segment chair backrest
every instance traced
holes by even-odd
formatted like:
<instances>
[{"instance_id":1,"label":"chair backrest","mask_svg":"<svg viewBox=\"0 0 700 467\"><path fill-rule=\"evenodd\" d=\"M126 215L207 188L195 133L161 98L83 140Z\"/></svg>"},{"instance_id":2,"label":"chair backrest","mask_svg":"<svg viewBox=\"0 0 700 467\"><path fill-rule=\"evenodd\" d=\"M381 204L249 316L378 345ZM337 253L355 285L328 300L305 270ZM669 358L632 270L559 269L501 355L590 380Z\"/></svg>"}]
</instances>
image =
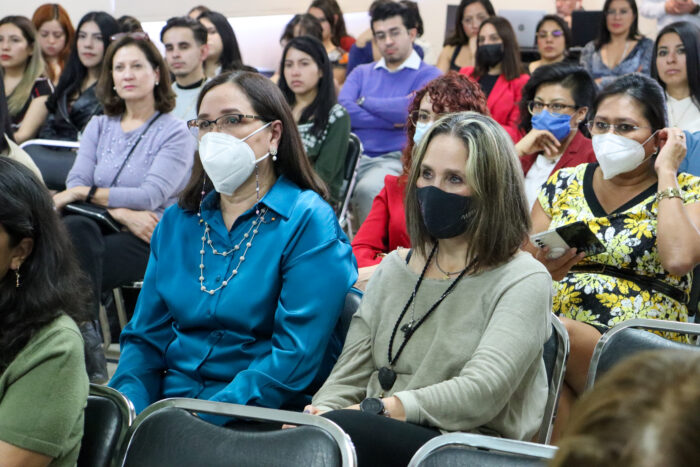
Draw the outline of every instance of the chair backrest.
<instances>
[{"instance_id":1,"label":"chair backrest","mask_svg":"<svg viewBox=\"0 0 700 467\"><path fill-rule=\"evenodd\" d=\"M409 463L409 467L455 467L459 466L482 467L541 467L546 466L549 460L553 458L557 451L556 447L521 441L505 439L470 433L452 433L440 436L429 441L418 450Z\"/></svg>"},{"instance_id":2,"label":"chair backrest","mask_svg":"<svg viewBox=\"0 0 700 467\"><path fill-rule=\"evenodd\" d=\"M565 327L555 315L551 313L552 332L544 347L543 355L547 376L549 391L542 424L537 436L537 442L544 444L548 444L550 440L552 430L562 386L563 384L570 347L568 333Z\"/></svg>"},{"instance_id":3,"label":"chair backrest","mask_svg":"<svg viewBox=\"0 0 700 467\"><path fill-rule=\"evenodd\" d=\"M350 204L350 200L356 183L356 177L357 167L363 150L361 141L354 133L350 133L348 148L345 160L344 171L344 179L342 201L338 215L339 222L342 228L346 230L351 239L352 235L348 214Z\"/></svg>"},{"instance_id":4,"label":"chair backrest","mask_svg":"<svg viewBox=\"0 0 700 467\"><path fill-rule=\"evenodd\" d=\"M294 412L192 399L167 399L149 406L139 415L129 431L129 439L122 450L121 463L123 467L139 466L160 467L171 467L201 465L213 467L234 465L238 467L303 465L312 467L333 466L356 466L355 451L349 438L336 424L322 417ZM204 413L222 416L294 424L298 428L283 430L261 431L222 427L195 417L192 413Z\"/></svg>"},{"instance_id":5,"label":"chair backrest","mask_svg":"<svg viewBox=\"0 0 700 467\"><path fill-rule=\"evenodd\" d=\"M363 291L353 287L348 292L345 298L345 301L343 309L339 318L334 332L343 337L343 343L348 331L352 318L358 309L363 297Z\"/></svg>"},{"instance_id":6,"label":"chair backrest","mask_svg":"<svg viewBox=\"0 0 700 467\"><path fill-rule=\"evenodd\" d=\"M644 350L669 349L675 349L694 352L700 352L700 347L673 341L652 333L647 330L678 333L694 336L700 336L700 324L686 323L652 319L631 319L618 324L611 328L601 337L594 350L589 369L586 389L590 389L598 378L622 360Z\"/></svg>"},{"instance_id":7,"label":"chair backrest","mask_svg":"<svg viewBox=\"0 0 700 467\"><path fill-rule=\"evenodd\" d=\"M75 161L76 155L75 149L79 148L79 143L66 141L54 140L35 139L24 142L20 147L28 153L39 169L41 173L47 188L60 191L65 190L67 176Z\"/></svg>"},{"instance_id":8,"label":"chair backrest","mask_svg":"<svg viewBox=\"0 0 700 467\"><path fill-rule=\"evenodd\" d=\"M84 434L77 463L77 467L109 467L118 453L118 449L135 417L134 408L131 402L118 391L108 387L91 384L87 404L85 411Z\"/></svg>"},{"instance_id":9,"label":"chair backrest","mask_svg":"<svg viewBox=\"0 0 700 467\"><path fill-rule=\"evenodd\" d=\"M699 316L700 314L700 265L696 265L693 271L693 280L690 293L689 300L689 304L688 309L689 315L694 317L693 322L700 322Z\"/></svg>"}]
</instances>

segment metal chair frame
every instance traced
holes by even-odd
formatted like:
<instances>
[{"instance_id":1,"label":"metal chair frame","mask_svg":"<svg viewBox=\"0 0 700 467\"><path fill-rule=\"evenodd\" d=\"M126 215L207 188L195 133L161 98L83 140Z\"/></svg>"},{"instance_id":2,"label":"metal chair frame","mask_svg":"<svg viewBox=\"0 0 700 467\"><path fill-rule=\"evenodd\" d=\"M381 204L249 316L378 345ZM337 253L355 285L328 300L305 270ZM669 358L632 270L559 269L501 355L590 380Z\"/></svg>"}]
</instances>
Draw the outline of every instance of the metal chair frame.
<instances>
[{"instance_id":1,"label":"metal chair frame","mask_svg":"<svg viewBox=\"0 0 700 467\"><path fill-rule=\"evenodd\" d=\"M544 444L549 444L555 419L566 370L566 366L570 351L570 343L568 333L566 328L556 315L551 314L551 321L553 330L556 334L558 342L556 359L554 368L549 386L549 391L542 424L538 432L537 437L538 442Z\"/></svg>"},{"instance_id":2,"label":"metal chair frame","mask_svg":"<svg viewBox=\"0 0 700 467\"><path fill-rule=\"evenodd\" d=\"M359 151L354 163L352 174L348 182L347 190L338 217L341 227L346 233L349 239L352 240L353 236L352 225L351 219L353 214L350 211L350 201L357 182L357 168L363 153L363 146L360 139L354 133L350 133L350 138L354 139L359 148Z\"/></svg>"}]
</instances>

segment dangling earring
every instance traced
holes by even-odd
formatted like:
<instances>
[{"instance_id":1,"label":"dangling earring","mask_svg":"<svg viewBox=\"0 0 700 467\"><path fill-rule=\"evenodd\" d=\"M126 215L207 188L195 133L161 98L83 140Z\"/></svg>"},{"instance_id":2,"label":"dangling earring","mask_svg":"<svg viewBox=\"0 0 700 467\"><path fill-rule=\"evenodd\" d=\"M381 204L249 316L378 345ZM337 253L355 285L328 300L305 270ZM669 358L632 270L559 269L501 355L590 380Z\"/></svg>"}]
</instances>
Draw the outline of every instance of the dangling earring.
<instances>
[{"instance_id":1,"label":"dangling earring","mask_svg":"<svg viewBox=\"0 0 700 467\"><path fill-rule=\"evenodd\" d=\"M19 268L14 271L16 276L16 288L19 288L20 286L20 277Z\"/></svg>"},{"instance_id":2,"label":"dangling earring","mask_svg":"<svg viewBox=\"0 0 700 467\"><path fill-rule=\"evenodd\" d=\"M272 160L275 161L277 160L277 156L276 158L277 152L277 148L273 147L269 149L269 151L272 157Z\"/></svg>"},{"instance_id":3,"label":"dangling earring","mask_svg":"<svg viewBox=\"0 0 700 467\"><path fill-rule=\"evenodd\" d=\"M157 80L155 83L155 86L158 86L159 84L159 83Z\"/></svg>"},{"instance_id":4,"label":"dangling earring","mask_svg":"<svg viewBox=\"0 0 700 467\"><path fill-rule=\"evenodd\" d=\"M257 163L255 166L255 172L256 192L256 215L260 215L259 203L260 201L259 191L260 191L259 181L258 168Z\"/></svg>"}]
</instances>

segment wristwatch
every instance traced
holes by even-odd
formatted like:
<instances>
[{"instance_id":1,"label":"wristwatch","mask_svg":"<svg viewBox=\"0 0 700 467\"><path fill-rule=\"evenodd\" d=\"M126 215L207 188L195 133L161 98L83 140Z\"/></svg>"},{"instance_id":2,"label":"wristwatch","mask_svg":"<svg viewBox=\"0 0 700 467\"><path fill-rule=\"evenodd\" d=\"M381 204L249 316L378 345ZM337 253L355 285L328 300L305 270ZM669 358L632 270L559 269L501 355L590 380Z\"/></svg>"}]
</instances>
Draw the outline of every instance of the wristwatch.
<instances>
[{"instance_id":1,"label":"wristwatch","mask_svg":"<svg viewBox=\"0 0 700 467\"><path fill-rule=\"evenodd\" d=\"M378 415L387 416L389 415L381 398L371 397L369 398L365 398L360 404L360 411Z\"/></svg>"},{"instance_id":2,"label":"wristwatch","mask_svg":"<svg viewBox=\"0 0 700 467\"><path fill-rule=\"evenodd\" d=\"M356 100L356 104L360 106L362 106L365 101L365 96L361 96Z\"/></svg>"}]
</instances>

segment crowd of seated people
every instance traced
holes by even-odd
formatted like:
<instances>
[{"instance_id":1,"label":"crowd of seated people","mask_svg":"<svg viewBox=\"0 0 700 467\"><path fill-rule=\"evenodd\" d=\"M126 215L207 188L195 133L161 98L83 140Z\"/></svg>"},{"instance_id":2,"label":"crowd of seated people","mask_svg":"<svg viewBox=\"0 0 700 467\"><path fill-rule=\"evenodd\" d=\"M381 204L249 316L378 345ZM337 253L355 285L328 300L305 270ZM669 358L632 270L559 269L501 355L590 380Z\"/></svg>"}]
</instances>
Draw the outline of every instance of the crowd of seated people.
<instances>
[{"instance_id":1,"label":"crowd of seated people","mask_svg":"<svg viewBox=\"0 0 700 467\"><path fill-rule=\"evenodd\" d=\"M466 431L530 441L541 426L548 392L542 347L550 335L550 310L563 322L572 342L553 437L584 436L586 414L574 404L583 394L593 349L603 333L621 321L642 317L687 322L695 311L690 295L700 251L700 29L691 22L669 23L652 39L640 34L635 0L605 0L598 38L582 48L580 61L570 60L572 1L539 21L533 41L540 58L524 64L514 29L489 0L462 0L454 27L434 65L427 62L419 5L413 1L377 0L370 5L369 30L351 38L336 0L312 0L281 32L281 61L272 80L248 65L227 17L202 5L166 21L160 33L163 56L136 18L95 11L85 14L74 29L67 11L58 4L41 5L32 17L5 16L0 23L0 318L0 459L70 466L77 456L88 384L109 381L98 317L113 288L142 281L138 300L120 338L120 359L110 385L129 397L138 412L164 397L187 397L308 412L330 418L351 436L361 465L405 465L422 444L443 432ZM19 144L35 138L80 142L63 191L48 193L40 169ZM529 236L575 223L583 224L602 245L595 255L572 247L558 252L528 241ZM48 379L69 396L53 407L44 431L31 432L40 413L17 411L29 398L44 398ZM367 291L347 330L337 326L347 294L353 286ZM352 131L363 143L350 193L345 166ZM352 244L338 221L339 206L352 197ZM561 454L578 459L572 440Z\"/></svg>"}]
</instances>

